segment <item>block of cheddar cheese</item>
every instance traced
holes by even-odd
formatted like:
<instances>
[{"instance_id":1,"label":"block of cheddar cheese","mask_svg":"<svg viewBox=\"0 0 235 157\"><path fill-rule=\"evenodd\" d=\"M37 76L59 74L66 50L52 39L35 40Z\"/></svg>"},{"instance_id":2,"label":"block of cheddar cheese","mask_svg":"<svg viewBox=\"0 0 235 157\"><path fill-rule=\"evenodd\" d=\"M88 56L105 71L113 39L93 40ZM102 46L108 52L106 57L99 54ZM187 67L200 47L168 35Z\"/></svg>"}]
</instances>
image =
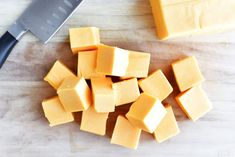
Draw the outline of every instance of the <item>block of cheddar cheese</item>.
<instances>
[{"instance_id":1,"label":"block of cheddar cheese","mask_svg":"<svg viewBox=\"0 0 235 157\"><path fill-rule=\"evenodd\" d=\"M146 53L133 51L129 51L129 61L126 73L124 77L120 77L123 79L128 78L144 78L148 76L149 67L150 63L150 53Z\"/></svg>"},{"instance_id":2,"label":"block of cheddar cheese","mask_svg":"<svg viewBox=\"0 0 235 157\"><path fill-rule=\"evenodd\" d=\"M93 77L105 77L105 75L101 74L96 72L96 66L97 54L97 50L93 50L91 51L83 51L79 52L78 57L78 68L83 78L84 77L85 79L89 79Z\"/></svg>"},{"instance_id":3,"label":"block of cheddar cheese","mask_svg":"<svg viewBox=\"0 0 235 157\"><path fill-rule=\"evenodd\" d=\"M92 105L87 110L82 112L82 119L80 129L83 131L89 132L94 134L101 135L101 136L105 135L106 131L106 125L109 113L100 113L96 112Z\"/></svg>"},{"instance_id":4,"label":"block of cheddar cheese","mask_svg":"<svg viewBox=\"0 0 235 157\"><path fill-rule=\"evenodd\" d=\"M212 109L212 105L206 94L200 85L192 88L187 91L180 94L176 97L176 100L179 105L181 108L189 118L190 119L194 121L195 121L202 117L203 116Z\"/></svg>"},{"instance_id":5,"label":"block of cheddar cheese","mask_svg":"<svg viewBox=\"0 0 235 157\"><path fill-rule=\"evenodd\" d=\"M83 111L87 109L88 109L92 102L91 91L84 78L83 77L77 78L79 77L70 77L66 78L58 89L57 92L58 95L60 100L64 107L67 112L74 112Z\"/></svg>"},{"instance_id":6,"label":"block of cheddar cheese","mask_svg":"<svg viewBox=\"0 0 235 157\"><path fill-rule=\"evenodd\" d=\"M48 120L50 124L51 127L54 126L58 125L63 124L74 121L74 118L71 112L66 112L61 103L58 97L53 97L55 98L48 99L43 101L42 104L43 109L45 116Z\"/></svg>"},{"instance_id":7,"label":"block of cheddar cheese","mask_svg":"<svg viewBox=\"0 0 235 157\"><path fill-rule=\"evenodd\" d=\"M163 142L177 135L180 131L172 108L168 103L165 107L167 111L167 113L166 115L158 126L156 130L155 130L153 134L155 139L159 143Z\"/></svg>"},{"instance_id":8,"label":"block of cheddar cheese","mask_svg":"<svg viewBox=\"0 0 235 157\"><path fill-rule=\"evenodd\" d=\"M51 69L47 75L45 76L44 80L48 82L53 88L57 89L66 77L74 76L76 75L61 62L60 61L56 61Z\"/></svg>"},{"instance_id":9,"label":"block of cheddar cheese","mask_svg":"<svg viewBox=\"0 0 235 157\"><path fill-rule=\"evenodd\" d=\"M111 78L107 77L108 78L102 77L98 78L91 78L92 93L93 97L93 101L94 107L97 112L113 112L115 109L115 101L114 92L112 88L112 83L113 83Z\"/></svg>"},{"instance_id":10,"label":"block of cheddar cheese","mask_svg":"<svg viewBox=\"0 0 235 157\"><path fill-rule=\"evenodd\" d=\"M113 83L113 85L112 85L115 97L115 102L116 106L118 106L133 102L137 100L137 99L140 95L139 87L138 86L138 82L136 78L132 78L134 79L125 80L120 82Z\"/></svg>"},{"instance_id":11,"label":"block of cheddar cheese","mask_svg":"<svg viewBox=\"0 0 235 157\"><path fill-rule=\"evenodd\" d=\"M126 116L131 123L135 126L141 129L150 133L153 133L156 129L165 116L167 112L160 100L145 93L142 93L138 99L137 100L137 101L132 104L129 111L126 115Z\"/></svg>"},{"instance_id":12,"label":"block of cheddar cheese","mask_svg":"<svg viewBox=\"0 0 235 157\"><path fill-rule=\"evenodd\" d=\"M201 73L196 59L195 57L188 57L181 60L177 61L172 64L172 66L176 81L181 92L185 91L197 85L198 85L204 81L204 78Z\"/></svg>"},{"instance_id":13,"label":"block of cheddar cheese","mask_svg":"<svg viewBox=\"0 0 235 157\"><path fill-rule=\"evenodd\" d=\"M196 34L207 32L215 32L222 31L228 29L235 28L235 14L234 16L235 0L227 0L226 3L220 0L179 0L175 1L171 0L150 0L157 30L157 34L160 39L164 39L177 36Z\"/></svg>"},{"instance_id":14,"label":"block of cheddar cheese","mask_svg":"<svg viewBox=\"0 0 235 157\"><path fill-rule=\"evenodd\" d=\"M97 65L96 70L97 72L105 75L120 76L124 76L126 73L128 65L129 57L129 52L126 50L115 47L104 45L100 45L98 46Z\"/></svg>"},{"instance_id":15,"label":"block of cheddar cheese","mask_svg":"<svg viewBox=\"0 0 235 157\"><path fill-rule=\"evenodd\" d=\"M70 43L71 48L73 53L75 54L79 52L80 51L85 51L97 49L97 45L100 44L100 38L99 29L95 27L84 27L80 28L73 28L69 29Z\"/></svg>"},{"instance_id":16,"label":"block of cheddar cheese","mask_svg":"<svg viewBox=\"0 0 235 157\"><path fill-rule=\"evenodd\" d=\"M118 116L112 136L111 141L112 145L113 144L121 145L122 146L133 149L137 149L139 142L141 131L142 130L132 125L126 118L122 116Z\"/></svg>"},{"instance_id":17,"label":"block of cheddar cheese","mask_svg":"<svg viewBox=\"0 0 235 157\"><path fill-rule=\"evenodd\" d=\"M168 97L171 92L172 94L173 89L171 85L161 70L154 71L151 75L144 79L139 80L139 85L140 87L144 92L149 94L157 98L159 98L160 101L162 101L167 97Z\"/></svg>"}]
</instances>

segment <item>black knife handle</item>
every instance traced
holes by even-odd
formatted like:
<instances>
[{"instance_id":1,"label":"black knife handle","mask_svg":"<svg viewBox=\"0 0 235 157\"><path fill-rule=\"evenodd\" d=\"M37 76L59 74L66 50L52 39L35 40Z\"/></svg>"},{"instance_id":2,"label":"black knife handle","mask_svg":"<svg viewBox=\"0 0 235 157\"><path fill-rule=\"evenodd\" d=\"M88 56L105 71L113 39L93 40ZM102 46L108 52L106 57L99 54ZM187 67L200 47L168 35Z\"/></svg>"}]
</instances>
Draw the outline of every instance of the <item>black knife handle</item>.
<instances>
[{"instance_id":1,"label":"black knife handle","mask_svg":"<svg viewBox=\"0 0 235 157\"><path fill-rule=\"evenodd\" d=\"M0 68L2 67L8 57L10 53L14 47L18 42L19 41L8 32L6 32L0 39Z\"/></svg>"}]
</instances>

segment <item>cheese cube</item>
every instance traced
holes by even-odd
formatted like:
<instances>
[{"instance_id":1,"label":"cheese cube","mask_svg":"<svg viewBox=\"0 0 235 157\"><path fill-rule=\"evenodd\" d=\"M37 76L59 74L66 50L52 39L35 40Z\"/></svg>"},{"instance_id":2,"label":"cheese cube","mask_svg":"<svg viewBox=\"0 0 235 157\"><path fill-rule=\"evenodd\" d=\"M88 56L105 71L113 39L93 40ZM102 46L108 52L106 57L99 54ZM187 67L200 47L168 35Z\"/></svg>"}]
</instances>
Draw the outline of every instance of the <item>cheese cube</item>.
<instances>
[{"instance_id":1,"label":"cheese cube","mask_svg":"<svg viewBox=\"0 0 235 157\"><path fill-rule=\"evenodd\" d=\"M143 78L148 76L149 67L150 63L150 53L146 53L133 51L129 51L129 63L127 69L127 71L124 77L121 77L121 79L137 77L135 78Z\"/></svg>"},{"instance_id":2,"label":"cheese cube","mask_svg":"<svg viewBox=\"0 0 235 157\"><path fill-rule=\"evenodd\" d=\"M172 66L176 81L181 92L185 91L197 85L202 83L204 80L204 78L201 73L196 59L195 57L188 57L186 58L181 60L173 63Z\"/></svg>"},{"instance_id":3,"label":"cheese cube","mask_svg":"<svg viewBox=\"0 0 235 157\"><path fill-rule=\"evenodd\" d=\"M67 77L69 78L66 78L59 88L58 87L57 93L61 102L63 105L66 111L71 112L76 112L86 110L91 105L92 101L91 95L91 91L86 82L84 78L71 77Z\"/></svg>"},{"instance_id":4,"label":"cheese cube","mask_svg":"<svg viewBox=\"0 0 235 157\"><path fill-rule=\"evenodd\" d=\"M77 70L77 77L82 77L81 71L78 67Z\"/></svg>"},{"instance_id":5,"label":"cheese cube","mask_svg":"<svg viewBox=\"0 0 235 157\"><path fill-rule=\"evenodd\" d=\"M212 109L212 105L206 94L201 87L202 86L196 86L183 93L179 94L176 98L176 100L181 108L190 119L194 121L198 120L199 118L203 116Z\"/></svg>"},{"instance_id":6,"label":"cheese cube","mask_svg":"<svg viewBox=\"0 0 235 157\"><path fill-rule=\"evenodd\" d=\"M105 77L105 75L98 73L97 73L95 69L96 69L97 52L97 50L92 50L94 51L85 51L79 52L78 57L78 68L83 78L84 77L85 79L89 79L93 77Z\"/></svg>"},{"instance_id":7,"label":"cheese cube","mask_svg":"<svg viewBox=\"0 0 235 157\"><path fill-rule=\"evenodd\" d=\"M235 14L234 16L235 0L227 0L226 2L219 0L176 0L150 0L155 21L157 29L157 34L160 39L164 39L177 36L196 34L200 33L209 32L215 32L233 28L235 27Z\"/></svg>"},{"instance_id":8,"label":"cheese cube","mask_svg":"<svg viewBox=\"0 0 235 157\"><path fill-rule=\"evenodd\" d=\"M66 77L75 76L75 74L67 68L64 64L59 61L56 61L51 69L44 79L46 81L54 88L57 89Z\"/></svg>"},{"instance_id":9,"label":"cheese cube","mask_svg":"<svg viewBox=\"0 0 235 157\"><path fill-rule=\"evenodd\" d=\"M136 78L132 78L134 79L131 79L115 83L113 83L112 87L113 87L115 98L115 102L116 106L118 106L133 102L137 100L137 99L140 95L139 87L138 86L138 82Z\"/></svg>"},{"instance_id":10,"label":"cheese cube","mask_svg":"<svg viewBox=\"0 0 235 157\"><path fill-rule=\"evenodd\" d=\"M55 98L48 99L43 101L42 104L43 109L45 116L48 120L50 123L51 128L53 126L54 126L70 122L74 121L74 117L73 117L72 113L68 112L65 111L58 97L53 97Z\"/></svg>"},{"instance_id":11,"label":"cheese cube","mask_svg":"<svg viewBox=\"0 0 235 157\"><path fill-rule=\"evenodd\" d=\"M158 126L156 130L154 132L154 136L157 142L160 143L165 141L177 135L180 131L178 125L176 121L172 107L168 104L165 107L167 111L167 113L163 120L161 122Z\"/></svg>"},{"instance_id":12,"label":"cheese cube","mask_svg":"<svg viewBox=\"0 0 235 157\"><path fill-rule=\"evenodd\" d=\"M79 128L83 131L89 132L94 134L101 135L101 136L105 135L106 131L106 125L109 113L97 113L93 107L92 106L85 111L83 111L82 116L81 127Z\"/></svg>"},{"instance_id":13,"label":"cheese cube","mask_svg":"<svg viewBox=\"0 0 235 157\"><path fill-rule=\"evenodd\" d=\"M141 129L150 133L152 133L155 131L157 127L165 116L167 112L163 105L162 105L160 100L149 95L144 93L142 93L138 99L137 100L137 101L132 104L129 111L126 115L126 116L131 123L135 126Z\"/></svg>"},{"instance_id":14,"label":"cheese cube","mask_svg":"<svg viewBox=\"0 0 235 157\"><path fill-rule=\"evenodd\" d=\"M111 78L91 78L91 82L93 98L94 107L97 112L113 112L115 109L115 105L114 92L112 88L112 82Z\"/></svg>"},{"instance_id":15,"label":"cheese cube","mask_svg":"<svg viewBox=\"0 0 235 157\"><path fill-rule=\"evenodd\" d=\"M81 28L75 28L69 29L70 43L71 48L73 53L75 54L79 52L80 51L85 51L97 49L97 45L100 44L100 38L99 29L95 27L85 27Z\"/></svg>"},{"instance_id":16,"label":"cheese cube","mask_svg":"<svg viewBox=\"0 0 235 157\"><path fill-rule=\"evenodd\" d=\"M96 70L99 74L100 73L107 75L120 76L124 76L126 73L128 64L129 56L129 52L126 50L120 49L120 48L103 45L99 45L98 47L97 64Z\"/></svg>"},{"instance_id":17,"label":"cheese cube","mask_svg":"<svg viewBox=\"0 0 235 157\"><path fill-rule=\"evenodd\" d=\"M111 141L112 145L113 144L121 145L122 146L133 149L137 149L139 142L141 131L142 130L138 128L133 126L126 118L122 116L118 116L112 136Z\"/></svg>"},{"instance_id":18,"label":"cheese cube","mask_svg":"<svg viewBox=\"0 0 235 157\"><path fill-rule=\"evenodd\" d=\"M171 85L161 70L157 70L148 77L144 79L139 80L139 85L140 87L144 92L149 94L153 96L154 97L159 98L160 101L162 101L170 95L171 92L172 94L173 89Z\"/></svg>"}]
</instances>

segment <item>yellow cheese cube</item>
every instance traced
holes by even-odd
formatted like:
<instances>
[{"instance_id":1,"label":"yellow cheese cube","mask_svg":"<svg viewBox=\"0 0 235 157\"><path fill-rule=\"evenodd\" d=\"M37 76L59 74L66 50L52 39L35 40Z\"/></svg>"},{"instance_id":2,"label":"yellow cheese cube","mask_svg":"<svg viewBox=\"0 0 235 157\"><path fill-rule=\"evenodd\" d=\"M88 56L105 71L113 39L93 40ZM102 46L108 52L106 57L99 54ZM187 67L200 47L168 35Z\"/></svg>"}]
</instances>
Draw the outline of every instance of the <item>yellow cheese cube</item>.
<instances>
[{"instance_id":1,"label":"yellow cheese cube","mask_svg":"<svg viewBox=\"0 0 235 157\"><path fill-rule=\"evenodd\" d=\"M111 78L91 78L91 82L93 98L94 107L97 112L113 112L115 109L115 105L114 92L112 88L112 82Z\"/></svg>"},{"instance_id":2,"label":"yellow cheese cube","mask_svg":"<svg viewBox=\"0 0 235 157\"><path fill-rule=\"evenodd\" d=\"M50 122L49 126L52 127L59 125L68 123L74 121L74 118L72 117L61 117L63 118L53 119L48 122Z\"/></svg>"},{"instance_id":3,"label":"yellow cheese cube","mask_svg":"<svg viewBox=\"0 0 235 157\"><path fill-rule=\"evenodd\" d=\"M112 136L111 141L112 145L113 144L121 145L122 146L133 149L137 149L139 142L141 131L142 130L138 128L133 126L126 118L122 116L118 116Z\"/></svg>"},{"instance_id":4,"label":"yellow cheese cube","mask_svg":"<svg viewBox=\"0 0 235 157\"><path fill-rule=\"evenodd\" d=\"M91 95L91 91L84 78L71 77L67 77L69 78L66 78L59 88L58 87L57 93L61 102L63 105L66 111L71 112L76 112L86 110L91 105L92 101Z\"/></svg>"},{"instance_id":5,"label":"yellow cheese cube","mask_svg":"<svg viewBox=\"0 0 235 157\"><path fill-rule=\"evenodd\" d=\"M97 49L97 45L100 44L100 38L99 29L95 27L84 27L80 28L75 28L69 29L70 43L71 48L73 53L75 54L79 52L80 51L87 51Z\"/></svg>"},{"instance_id":6,"label":"yellow cheese cube","mask_svg":"<svg viewBox=\"0 0 235 157\"><path fill-rule=\"evenodd\" d=\"M144 92L149 94L155 97L160 99L160 101L162 101L172 93L173 89L169 82L161 70L157 70L148 77L144 79L140 80L139 81L139 85L140 87Z\"/></svg>"},{"instance_id":7,"label":"yellow cheese cube","mask_svg":"<svg viewBox=\"0 0 235 157\"><path fill-rule=\"evenodd\" d=\"M103 45L99 45L98 47L97 64L96 70L99 74L100 73L107 75L120 76L124 76L126 73L128 64L129 56L129 52L126 50L120 49L120 48Z\"/></svg>"},{"instance_id":8,"label":"yellow cheese cube","mask_svg":"<svg viewBox=\"0 0 235 157\"><path fill-rule=\"evenodd\" d=\"M226 2L219 0L173 0L175 1L169 0L150 0L155 21L156 24L158 37L161 39L178 36L185 35L196 34L206 32L220 31L235 27L235 14L234 16L235 0L227 0Z\"/></svg>"},{"instance_id":9,"label":"yellow cheese cube","mask_svg":"<svg viewBox=\"0 0 235 157\"><path fill-rule=\"evenodd\" d=\"M54 126L70 122L74 121L74 117L73 117L72 113L68 112L65 111L58 97L53 97L55 98L48 99L43 101L42 104L43 109L45 116L48 120L50 122L50 126Z\"/></svg>"},{"instance_id":10,"label":"yellow cheese cube","mask_svg":"<svg viewBox=\"0 0 235 157\"><path fill-rule=\"evenodd\" d=\"M148 76L149 67L150 63L150 53L137 52L133 51L129 51L129 62L126 73L124 77L121 77L121 79L137 77L135 78L143 78Z\"/></svg>"},{"instance_id":11,"label":"yellow cheese cube","mask_svg":"<svg viewBox=\"0 0 235 157\"><path fill-rule=\"evenodd\" d=\"M84 77L85 79L89 79L93 77L105 77L105 75L98 73L97 73L95 69L96 69L97 52L97 50L92 50L94 51L85 51L79 52L78 57L78 68L83 78Z\"/></svg>"},{"instance_id":12,"label":"yellow cheese cube","mask_svg":"<svg viewBox=\"0 0 235 157\"><path fill-rule=\"evenodd\" d=\"M152 133L156 130L157 127L165 116L167 112L163 105L162 105L160 100L149 95L144 93L142 93L138 99L137 100L137 101L132 104L129 111L126 115L126 116L131 123L135 126L145 131Z\"/></svg>"},{"instance_id":13,"label":"yellow cheese cube","mask_svg":"<svg viewBox=\"0 0 235 157\"><path fill-rule=\"evenodd\" d=\"M77 70L77 77L82 77L81 71L78 67Z\"/></svg>"},{"instance_id":14,"label":"yellow cheese cube","mask_svg":"<svg viewBox=\"0 0 235 157\"><path fill-rule=\"evenodd\" d=\"M59 61L56 61L51 69L44 79L46 81L54 88L57 89L66 77L75 76L75 74L67 68L64 64Z\"/></svg>"},{"instance_id":15,"label":"yellow cheese cube","mask_svg":"<svg viewBox=\"0 0 235 157\"><path fill-rule=\"evenodd\" d=\"M113 83L112 87L113 87L115 98L115 102L116 106L118 106L133 102L137 100L137 99L140 95L139 87L138 86L138 82L136 78L132 78L134 79L131 79L115 83Z\"/></svg>"},{"instance_id":16,"label":"yellow cheese cube","mask_svg":"<svg viewBox=\"0 0 235 157\"><path fill-rule=\"evenodd\" d=\"M92 106L85 111L83 111L82 116L81 127L79 128L83 131L89 132L92 133L99 135L105 135L106 131L106 123L108 118L108 114L110 113L100 113L96 112L94 108Z\"/></svg>"},{"instance_id":17,"label":"yellow cheese cube","mask_svg":"<svg viewBox=\"0 0 235 157\"><path fill-rule=\"evenodd\" d=\"M198 120L199 118L203 116L212 109L212 105L206 94L201 87L202 86L196 86L183 93L179 94L176 98L176 100L181 108L190 119L194 121Z\"/></svg>"},{"instance_id":18,"label":"yellow cheese cube","mask_svg":"<svg viewBox=\"0 0 235 157\"><path fill-rule=\"evenodd\" d=\"M161 122L158 126L157 128L154 132L154 136L156 140L156 141L160 143L169 139L178 134L179 134L180 131L176 120L174 114L172 107L171 107L168 103L165 107L167 111L167 113L163 120Z\"/></svg>"},{"instance_id":19,"label":"yellow cheese cube","mask_svg":"<svg viewBox=\"0 0 235 157\"><path fill-rule=\"evenodd\" d=\"M183 59L172 64L173 71L176 79L176 81L181 92L186 91L186 90L191 88L203 82L204 80L204 78L201 73L196 59L195 57L188 57L184 59Z\"/></svg>"}]
</instances>

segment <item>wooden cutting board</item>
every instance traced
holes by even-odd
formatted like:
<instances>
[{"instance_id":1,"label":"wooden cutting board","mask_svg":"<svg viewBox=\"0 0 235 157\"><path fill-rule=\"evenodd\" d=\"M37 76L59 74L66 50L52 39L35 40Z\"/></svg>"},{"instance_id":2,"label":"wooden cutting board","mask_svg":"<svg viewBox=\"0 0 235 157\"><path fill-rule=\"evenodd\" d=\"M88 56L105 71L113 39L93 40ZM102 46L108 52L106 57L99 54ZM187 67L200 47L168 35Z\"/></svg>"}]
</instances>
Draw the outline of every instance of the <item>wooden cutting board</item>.
<instances>
[{"instance_id":1,"label":"wooden cutting board","mask_svg":"<svg viewBox=\"0 0 235 157\"><path fill-rule=\"evenodd\" d=\"M194 36L164 41L160 41L156 38L152 15L148 0L84 0L84 2L75 14L46 46L42 44L30 34L26 35L20 44L16 47L6 63L0 71L0 157L21 156L38 156L42 157L65 156L74 156L89 157L93 156L116 157L126 156L131 157L153 156L164 157L170 156L179 157L196 157L200 156L213 157L235 157L235 62L235 31L213 35ZM118 112L110 115L108 122L107 136L102 137L83 132L79 130L80 118L81 114L77 114L76 118L76 122L52 128L49 127L47 122L43 115L41 101L45 98L50 98L56 94L54 90L46 83L42 81L43 78L48 71L55 60L60 59L64 62L72 69L76 69L77 56L73 56L69 48L68 37L68 27L95 26L101 28L101 36L103 43L121 47L132 50L149 52L152 56L151 61L151 71L161 68L174 87L175 91L166 101L172 104L182 133L170 140L162 144L157 144L149 133L142 133L139 148L135 151L127 149L114 145L110 145L110 138L115 121L115 117L119 114L124 114L128 109L128 105L117 108ZM174 98L178 93L170 66L171 62L188 55L192 55L196 56L202 71L207 81L202 85L214 105L214 109L204 117L195 123L188 120L176 104ZM0 34L3 34L6 30L27 6L32 0L0 0Z\"/></svg>"}]
</instances>

